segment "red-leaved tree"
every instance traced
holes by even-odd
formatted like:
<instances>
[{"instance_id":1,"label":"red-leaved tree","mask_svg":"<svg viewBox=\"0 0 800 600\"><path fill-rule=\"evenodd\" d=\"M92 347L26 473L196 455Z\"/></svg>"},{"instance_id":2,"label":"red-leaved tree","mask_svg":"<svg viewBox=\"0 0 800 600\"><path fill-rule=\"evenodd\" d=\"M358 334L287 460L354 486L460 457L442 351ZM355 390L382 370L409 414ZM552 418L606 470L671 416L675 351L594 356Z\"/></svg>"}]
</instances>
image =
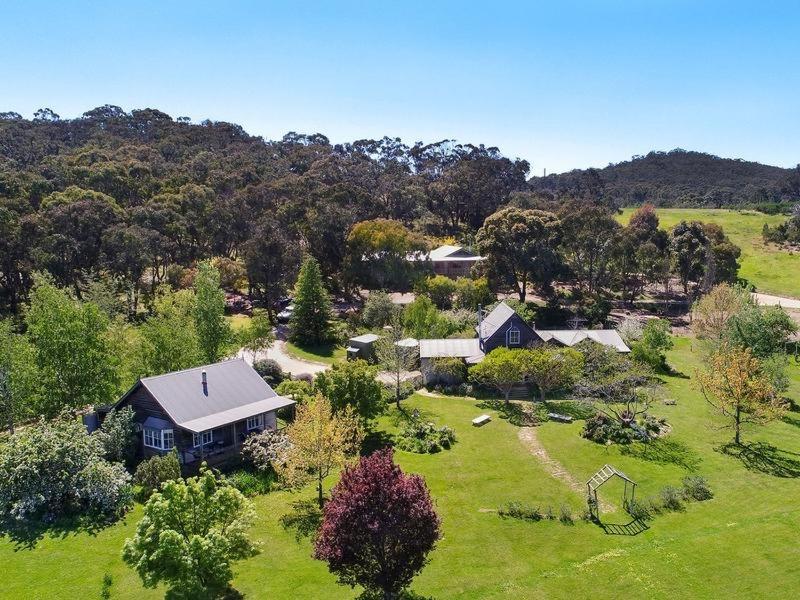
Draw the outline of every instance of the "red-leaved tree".
<instances>
[{"instance_id":1,"label":"red-leaved tree","mask_svg":"<svg viewBox=\"0 0 800 600\"><path fill-rule=\"evenodd\" d=\"M345 469L340 481L332 490L331 499L325 504L323 521L315 545L315 558L326 561L330 571L336 575L340 583L354 587L359 584L371 595L381 596L387 600L397 598L426 564L428 555L440 537L440 519L436 513L424 479L417 475L404 474L394 462L391 449L385 449L363 458L357 465Z\"/></svg>"}]
</instances>

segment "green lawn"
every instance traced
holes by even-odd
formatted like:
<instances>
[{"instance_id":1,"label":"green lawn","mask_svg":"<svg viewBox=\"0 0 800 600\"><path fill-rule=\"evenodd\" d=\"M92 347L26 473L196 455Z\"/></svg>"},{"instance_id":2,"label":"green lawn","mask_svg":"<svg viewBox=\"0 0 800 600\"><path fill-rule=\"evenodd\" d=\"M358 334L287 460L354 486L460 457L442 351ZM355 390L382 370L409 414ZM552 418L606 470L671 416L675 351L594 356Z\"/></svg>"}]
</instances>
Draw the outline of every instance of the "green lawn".
<instances>
[{"instance_id":1,"label":"green lawn","mask_svg":"<svg viewBox=\"0 0 800 600\"><path fill-rule=\"evenodd\" d=\"M317 346L306 346L302 347L290 342L286 342L285 346L287 353L299 359L308 360L321 363L330 364L344 360L346 357L346 351L344 347L333 344L325 344Z\"/></svg>"},{"instance_id":2,"label":"green lawn","mask_svg":"<svg viewBox=\"0 0 800 600\"><path fill-rule=\"evenodd\" d=\"M548 474L517 439L517 428L493 414L495 420L481 428L472 428L469 420L485 411L471 399L414 397L407 401L408 408L417 407L424 416L455 428L459 440L451 450L427 457L398 451L395 456L405 470L424 474L442 519L444 536L425 571L414 581L415 592L436 598L706 598L785 597L800 585L797 536L800 525L800 479L770 475L746 469L740 461L714 450L729 437L689 380L698 358L689 339L680 339L670 355L671 364L685 375L667 378L669 395L677 400L676 406L658 406L655 412L667 416L675 428L669 439L710 481L716 498L687 506L686 512L658 516L646 532L634 537L606 535L598 526L581 522L569 527L556 522L528 523L502 519L492 510L511 499L557 507L563 502L580 511L584 499ZM142 512L138 507L124 522L94 534L83 533L44 537L33 549L17 548L7 539L0 540L0 562L3 566L2 598L58 598L97 597L104 572L114 575L113 598L158 598L163 592L142 589L137 577L119 561L119 549ZM313 497L311 489L298 494L279 492L255 499L259 520L252 533L262 543L261 554L236 566L235 587L249 598L349 598L356 594L337 585L323 564L310 559L310 543L283 530L277 521L294 499ZM663 485L678 484L688 470L675 464L630 456L616 447L603 447L579 438L580 423L569 425L547 423L535 431L549 453L582 482L608 461L639 482L638 496L654 495ZM793 413L784 421L746 433L744 439L768 441L786 452L800 453L800 413ZM793 364L791 397L800 402L800 367ZM397 428L394 409L380 421L379 429L390 433ZM608 519L624 523L624 514L607 515ZM800 456L784 455L784 459L797 460ZM604 499L618 502L610 493Z\"/></svg>"},{"instance_id":3,"label":"green lawn","mask_svg":"<svg viewBox=\"0 0 800 600\"><path fill-rule=\"evenodd\" d=\"M742 248L740 276L750 282L761 292L791 297L800 298L800 255L791 253L774 245L766 245L762 238L762 228L765 223L774 226L786 220L784 215L768 215L754 211L740 211L720 209L657 209L662 228L669 229L682 220L697 220L717 223L722 227L731 240ZM619 221L626 223L635 209L629 208L623 211Z\"/></svg>"}]
</instances>

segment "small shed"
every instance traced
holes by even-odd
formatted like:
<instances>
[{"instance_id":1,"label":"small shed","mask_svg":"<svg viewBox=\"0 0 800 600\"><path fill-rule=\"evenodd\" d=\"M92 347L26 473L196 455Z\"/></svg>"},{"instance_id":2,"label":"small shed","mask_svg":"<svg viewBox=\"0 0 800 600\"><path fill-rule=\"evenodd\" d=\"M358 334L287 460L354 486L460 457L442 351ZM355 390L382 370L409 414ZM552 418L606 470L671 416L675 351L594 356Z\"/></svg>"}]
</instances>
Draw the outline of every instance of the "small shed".
<instances>
[{"instance_id":1,"label":"small shed","mask_svg":"<svg viewBox=\"0 0 800 600\"><path fill-rule=\"evenodd\" d=\"M347 354L347 359L352 360L361 359L370 362L374 362L375 358L374 344L381 337L375 334L369 333L354 337L348 339Z\"/></svg>"}]
</instances>

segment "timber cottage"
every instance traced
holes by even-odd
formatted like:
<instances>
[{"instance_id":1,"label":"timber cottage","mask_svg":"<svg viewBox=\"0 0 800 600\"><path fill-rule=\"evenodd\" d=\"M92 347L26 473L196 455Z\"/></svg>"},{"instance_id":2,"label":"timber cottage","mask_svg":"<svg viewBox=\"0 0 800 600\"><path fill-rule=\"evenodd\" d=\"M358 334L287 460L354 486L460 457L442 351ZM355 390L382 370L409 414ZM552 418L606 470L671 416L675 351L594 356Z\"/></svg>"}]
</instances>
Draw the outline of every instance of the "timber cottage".
<instances>
[{"instance_id":1,"label":"timber cottage","mask_svg":"<svg viewBox=\"0 0 800 600\"><path fill-rule=\"evenodd\" d=\"M141 379L116 403L116 408L131 406L135 412L140 438L139 453L146 458L155 454L162 454L176 447L181 463L186 464L212 457L226 456L238 451L247 435L254 432L277 428L277 411L295 405L293 400L280 396L242 359L237 359Z\"/></svg>"}]
</instances>

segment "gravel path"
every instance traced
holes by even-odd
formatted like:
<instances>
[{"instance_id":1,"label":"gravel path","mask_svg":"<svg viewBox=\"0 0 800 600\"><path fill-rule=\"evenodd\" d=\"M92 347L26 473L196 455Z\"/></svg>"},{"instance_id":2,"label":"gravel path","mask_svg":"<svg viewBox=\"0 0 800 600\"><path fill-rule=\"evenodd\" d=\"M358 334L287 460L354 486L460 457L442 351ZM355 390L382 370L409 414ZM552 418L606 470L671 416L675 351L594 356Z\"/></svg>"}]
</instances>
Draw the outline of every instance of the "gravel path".
<instances>
[{"instance_id":1,"label":"gravel path","mask_svg":"<svg viewBox=\"0 0 800 600\"><path fill-rule=\"evenodd\" d=\"M283 371L291 373L295 377L302 374L307 374L314 375L330 368L330 365L296 358L288 354L285 348L285 342L282 340L276 340L266 351L257 353L256 359L273 359L278 363ZM242 356L251 365L253 361L253 356L251 352L240 351L238 356Z\"/></svg>"},{"instance_id":2,"label":"gravel path","mask_svg":"<svg viewBox=\"0 0 800 600\"><path fill-rule=\"evenodd\" d=\"M759 304L767 306L774 306L778 305L788 309L796 309L800 310L800 299L776 296L767 294L757 293L753 293L753 297L757 300Z\"/></svg>"},{"instance_id":3,"label":"gravel path","mask_svg":"<svg viewBox=\"0 0 800 600\"><path fill-rule=\"evenodd\" d=\"M581 496L585 498L587 492L585 483L581 483L569 472L564 468L562 464L550 456L539 440L534 427L523 427L519 429L518 436L521 442L542 465L547 472L553 477L562 481L571 489ZM615 507L601 500L600 507L603 512L615 512Z\"/></svg>"}]
</instances>

